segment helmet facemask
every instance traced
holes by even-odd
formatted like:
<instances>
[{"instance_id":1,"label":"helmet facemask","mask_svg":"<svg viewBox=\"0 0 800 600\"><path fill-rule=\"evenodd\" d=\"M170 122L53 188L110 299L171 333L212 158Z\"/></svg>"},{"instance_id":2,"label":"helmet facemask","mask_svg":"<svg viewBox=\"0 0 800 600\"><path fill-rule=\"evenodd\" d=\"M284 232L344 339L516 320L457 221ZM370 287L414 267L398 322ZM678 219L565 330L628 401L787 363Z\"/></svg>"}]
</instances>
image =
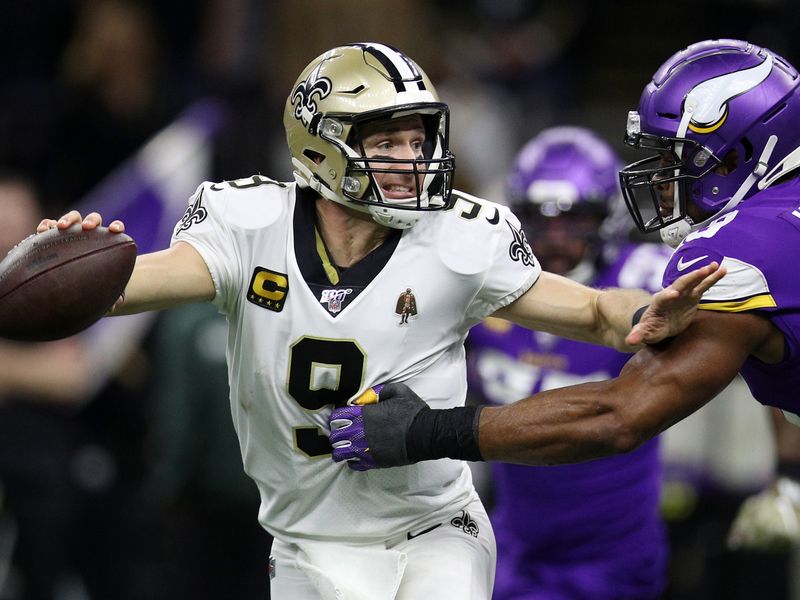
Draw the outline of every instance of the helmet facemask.
<instances>
[{"instance_id":1,"label":"helmet facemask","mask_svg":"<svg viewBox=\"0 0 800 600\"><path fill-rule=\"evenodd\" d=\"M378 115L367 113L352 120L346 143L339 145L345 156L345 173L342 179L342 194L351 202L367 209L378 223L397 228L405 228L414 224L420 217L419 212L441 210L450 207L455 159L448 149L449 125L449 113L446 105L404 108L387 111L378 111ZM421 156L412 159L400 158L377 154L368 157L362 141L371 129L380 131L381 125L391 126L391 121L410 116L419 116L425 133ZM387 198L378 181L383 174L409 173L413 175L414 195L405 200ZM319 135L327 140L324 129Z\"/></svg>"},{"instance_id":2,"label":"helmet facemask","mask_svg":"<svg viewBox=\"0 0 800 600\"><path fill-rule=\"evenodd\" d=\"M700 191L696 186L701 179L716 169L723 162L709 150L695 141L687 138L668 137L632 131L630 126L624 140L625 144L637 149L654 153L621 169L619 174L623 198L639 230L645 233L668 229L682 222L691 227L696 222L690 214L690 199Z\"/></svg>"},{"instance_id":3,"label":"helmet facemask","mask_svg":"<svg viewBox=\"0 0 800 600\"><path fill-rule=\"evenodd\" d=\"M589 284L596 273L596 269L603 259L602 253L605 240L602 236L600 230L604 220L608 215L604 207L599 203L577 203L568 208L554 210L555 204L544 203L539 205L531 204L524 208L515 210L515 215L519 218L526 236L543 269L569 278L580 283Z\"/></svg>"}]
</instances>

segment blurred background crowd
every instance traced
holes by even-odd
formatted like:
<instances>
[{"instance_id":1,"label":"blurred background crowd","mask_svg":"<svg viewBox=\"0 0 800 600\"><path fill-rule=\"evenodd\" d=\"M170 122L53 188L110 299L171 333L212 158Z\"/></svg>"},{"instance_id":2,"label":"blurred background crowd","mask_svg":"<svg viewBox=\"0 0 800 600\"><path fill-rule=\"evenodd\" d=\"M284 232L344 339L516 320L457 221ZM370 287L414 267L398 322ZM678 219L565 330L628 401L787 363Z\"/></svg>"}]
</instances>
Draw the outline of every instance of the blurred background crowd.
<instances>
[{"instance_id":1,"label":"blurred background crowd","mask_svg":"<svg viewBox=\"0 0 800 600\"><path fill-rule=\"evenodd\" d=\"M167 245L154 211L172 226L201 179L234 179L260 173L283 181L292 178L282 125L283 104L296 75L314 57L336 44L378 40L399 47L423 66L452 112L452 147L458 159L457 188L502 202L504 177L519 147L544 128L565 123L592 128L628 160L621 142L626 115L656 68L677 50L703 38L732 37L759 43L800 64L800 14L791 0L740 0L656 3L573 0L169 0L30 0L3 3L0 47L0 256L34 229L39 219L81 205L106 206L106 218L125 217L142 249ZM174 598L267 598L269 537L257 524L258 492L244 477L228 409L223 326L212 307L192 307L67 341L37 346L0 342L0 599L111 600ZM800 574L795 553L765 554L726 550L724 537L740 502L770 480L774 462L767 414L738 383L700 413L667 434L662 445L665 463L662 508L672 548L667 599L800 598ZM491 503L491 484L477 468L476 478Z\"/></svg>"}]
</instances>

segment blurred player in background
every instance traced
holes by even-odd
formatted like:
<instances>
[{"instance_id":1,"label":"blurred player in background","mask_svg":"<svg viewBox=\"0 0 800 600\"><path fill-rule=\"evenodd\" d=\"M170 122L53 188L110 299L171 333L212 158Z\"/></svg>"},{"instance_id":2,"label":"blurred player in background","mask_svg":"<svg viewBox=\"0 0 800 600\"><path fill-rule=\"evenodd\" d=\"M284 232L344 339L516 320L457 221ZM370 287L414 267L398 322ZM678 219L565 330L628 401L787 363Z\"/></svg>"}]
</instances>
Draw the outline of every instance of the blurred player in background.
<instances>
[{"instance_id":1,"label":"blurred player in background","mask_svg":"<svg viewBox=\"0 0 800 600\"><path fill-rule=\"evenodd\" d=\"M549 599L656 599L664 587L668 551L659 511L661 473L658 439L653 439L631 453L581 464L552 467L531 467L499 463L491 464L493 508L490 515L498 542L498 562L494 598L498 600ZM521 149L507 179L508 199L544 269L595 287L633 287L656 291L670 251L664 244L627 244L630 221L621 198L618 179L620 161L611 148L593 132L580 127L556 127L541 132ZM471 330L467 343L470 400L501 406L539 391L616 376L630 356L608 348L570 340L526 329L493 317Z\"/></svg>"}]
</instances>

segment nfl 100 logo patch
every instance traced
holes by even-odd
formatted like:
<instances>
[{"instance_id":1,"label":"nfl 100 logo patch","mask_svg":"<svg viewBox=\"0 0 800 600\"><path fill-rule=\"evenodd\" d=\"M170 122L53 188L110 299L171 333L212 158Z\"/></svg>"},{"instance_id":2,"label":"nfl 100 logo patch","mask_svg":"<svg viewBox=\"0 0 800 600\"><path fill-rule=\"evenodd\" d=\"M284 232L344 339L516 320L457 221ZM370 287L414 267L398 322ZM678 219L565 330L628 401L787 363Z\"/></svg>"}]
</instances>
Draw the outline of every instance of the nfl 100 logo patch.
<instances>
[{"instance_id":1,"label":"nfl 100 logo patch","mask_svg":"<svg viewBox=\"0 0 800 600\"><path fill-rule=\"evenodd\" d=\"M320 299L320 304L328 304L327 308L330 313L335 314L341 311L343 303L348 295L352 294L353 290L350 288L344 288L342 289L326 289L322 291Z\"/></svg>"}]
</instances>

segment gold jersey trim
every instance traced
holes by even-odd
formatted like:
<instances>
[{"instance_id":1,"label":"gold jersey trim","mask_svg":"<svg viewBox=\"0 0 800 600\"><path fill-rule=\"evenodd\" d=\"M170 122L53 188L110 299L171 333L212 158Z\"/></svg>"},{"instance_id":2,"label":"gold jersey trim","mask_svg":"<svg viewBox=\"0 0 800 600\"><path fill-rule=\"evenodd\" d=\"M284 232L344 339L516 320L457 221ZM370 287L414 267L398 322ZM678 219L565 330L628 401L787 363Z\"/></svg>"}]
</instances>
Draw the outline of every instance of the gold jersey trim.
<instances>
[{"instance_id":1,"label":"gold jersey trim","mask_svg":"<svg viewBox=\"0 0 800 600\"><path fill-rule=\"evenodd\" d=\"M340 280L338 271L331 262L323 240L318 230L315 225L314 229L315 237L315 245L318 256L321 260L324 271L329 281L333 285L338 285Z\"/></svg>"},{"instance_id":2,"label":"gold jersey trim","mask_svg":"<svg viewBox=\"0 0 800 600\"><path fill-rule=\"evenodd\" d=\"M744 300L701 303L698 308L704 310L708 310L724 312L740 312L762 308L773 308L778 306L771 294L761 294Z\"/></svg>"}]
</instances>

